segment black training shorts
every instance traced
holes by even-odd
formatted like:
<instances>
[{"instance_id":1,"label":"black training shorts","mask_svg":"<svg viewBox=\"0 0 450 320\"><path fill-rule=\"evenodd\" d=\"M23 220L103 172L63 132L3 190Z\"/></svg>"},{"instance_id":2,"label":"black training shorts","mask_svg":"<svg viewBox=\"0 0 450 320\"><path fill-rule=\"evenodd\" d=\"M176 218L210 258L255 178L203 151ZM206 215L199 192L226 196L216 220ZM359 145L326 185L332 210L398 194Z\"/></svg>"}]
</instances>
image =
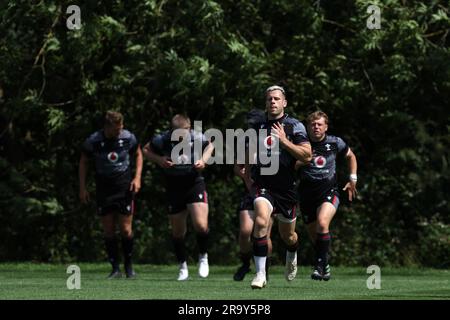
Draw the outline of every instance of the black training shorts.
<instances>
[{"instance_id":1,"label":"black training shorts","mask_svg":"<svg viewBox=\"0 0 450 320\"><path fill-rule=\"evenodd\" d=\"M296 206L297 208L297 201L296 197L295 190L285 190L282 192L259 187L260 186L255 185L255 199L262 197L269 201L273 208L272 215L276 215L280 214L287 220L292 221L296 219L297 213Z\"/></svg>"},{"instance_id":2,"label":"black training shorts","mask_svg":"<svg viewBox=\"0 0 450 320\"><path fill-rule=\"evenodd\" d=\"M97 190L96 194L97 206L97 212L99 216L103 216L117 212L124 215L129 215L134 214L135 209L134 192L129 190L131 182L129 179L119 179L115 180L109 179L97 179L96 184Z\"/></svg>"},{"instance_id":3,"label":"black training shorts","mask_svg":"<svg viewBox=\"0 0 450 320\"><path fill-rule=\"evenodd\" d=\"M242 211L253 211L254 209L254 197L250 195L250 193L246 192L242 197L238 207L238 213L240 213Z\"/></svg>"},{"instance_id":4,"label":"black training shorts","mask_svg":"<svg viewBox=\"0 0 450 320\"><path fill-rule=\"evenodd\" d=\"M206 186L203 178L200 177L195 179L193 183L189 185L173 185L168 187L168 192L169 214L175 214L179 213L187 208L187 204L196 203L208 203L207 193L206 190Z\"/></svg>"},{"instance_id":5,"label":"black training shorts","mask_svg":"<svg viewBox=\"0 0 450 320\"><path fill-rule=\"evenodd\" d=\"M311 182L300 184L298 195L299 195L299 201L302 218L305 224L309 224L317 220L317 210L323 203L328 202L332 204L337 210L339 205L339 194L337 186L326 181L322 182L318 181L313 183Z\"/></svg>"}]
</instances>

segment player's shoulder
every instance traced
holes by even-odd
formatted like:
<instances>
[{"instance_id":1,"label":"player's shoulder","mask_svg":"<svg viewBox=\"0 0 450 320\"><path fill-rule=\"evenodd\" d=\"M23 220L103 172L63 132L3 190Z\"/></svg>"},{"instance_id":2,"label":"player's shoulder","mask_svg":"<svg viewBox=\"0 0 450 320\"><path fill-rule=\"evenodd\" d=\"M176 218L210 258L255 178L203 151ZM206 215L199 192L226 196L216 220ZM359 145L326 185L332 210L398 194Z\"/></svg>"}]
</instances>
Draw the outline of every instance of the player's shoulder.
<instances>
[{"instance_id":1,"label":"player's shoulder","mask_svg":"<svg viewBox=\"0 0 450 320\"><path fill-rule=\"evenodd\" d=\"M295 130L296 131L300 130L301 131L305 131L306 133L306 128L302 122L296 118L287 115L283 123L286 125L287 124L291 125Z\"/></svg>"},{"instance_id":2,"label":"player's shoulder","mask_svg":"<svg viewBox=\"0 0 450 320\"><path fill-rule=\"evenodd\" d=\"M204 135L202 132L191 129L190 131L191 139L192 140L200 140L204 139L205 136Z\"/></svg>"},{"instance_id":3,"label":"player's shoulder","mask_svg":"<svg viewBox=\"0 0 450 320\"><path fill-rule=\"evenodd\" d=\"M327 134L325 141L327 143L339 143L344 142L343 139L337 136L333 135L329 135Z\"/></svg>"},{"instance_id":4,"label":"player's shoulder","mask_svg":"<svg viewBox=\"0 0 450 320\"><path fill-rule=\"evenodd\" d=\"M166 130L166 131L161 132L154 135L153 138L153 139L160 140L170 140L171 136L171 132L170 130Z\"/></svg>"},{"instance_id":5,"label":"player's shoulder","mask_svg":"<svg viewBox=\"0 0 450 320\"><path fill-rule=\"evenodd\" d=\"M121 139L128 139L135 138L135 135L130 131L126 129L123 129L120 134L119 137Z\"/></svg>"},{"instance_id":6,"label":"player's shoulder","mask_svg":"<svg viewBox=\"0 0 450 320\"><path fill-rule=\"evenodd\" d=\"M90 143L94 143L102 141L105 139L104 135L102 130L98 130L89 135L89 137L85 140L88 141Z\"/></svg>"}]
</instances>

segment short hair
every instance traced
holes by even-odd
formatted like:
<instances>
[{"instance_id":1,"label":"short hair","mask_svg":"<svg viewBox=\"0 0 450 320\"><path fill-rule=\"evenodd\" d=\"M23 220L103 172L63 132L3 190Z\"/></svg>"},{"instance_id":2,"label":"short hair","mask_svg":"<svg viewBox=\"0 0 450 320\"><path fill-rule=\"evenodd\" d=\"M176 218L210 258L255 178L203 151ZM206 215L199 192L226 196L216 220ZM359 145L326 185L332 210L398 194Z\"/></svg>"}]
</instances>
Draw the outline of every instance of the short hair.
<instances>
[{"instance_id":1,"label":"short hair","mask_svg":"<svg viewBox=\"0 0 450 320\"><path fill-rule=\"evenodd\" d=\"M309 124L315 120L317 120L321 118L324 118L326 124L328 125L329 119L326 113L320 110L313 112L309 114L306 120L308 124Z\"/></svg>"},{"instance_id":2,"label":"short hair","mask_svg":"<svg viewBox=\"0 0 450 320\"><path fill-rule=\"evenodd\" d=\"M272 91L279 90L282 92L285 97L286 97L286 95L285 91L283 87L276 85L275 85L268 87L266 90L266 94Z\"/></svg>"},{"instance_id":3,"label":"short hair","mask_svg":"<svg viewBox=\"0 0 450 320\"><path fill-rule=\"evenodd\" d=\"M176 114L172 119L171 124L173 129L185 129L190 128L191 124L189 117L183 114Z\"/></svg>"},{"instance_id":4,"label":"short hair","mask_svg":"<svg viewBox=\"0 0 450 320\"><path fill-rule=\"evenodd\" d=\"M107 111L105 115L104 122L105 125L109 126L118 125L123 123L123 115L119 112L111 111Z\"/></svg>"}]
</instances>

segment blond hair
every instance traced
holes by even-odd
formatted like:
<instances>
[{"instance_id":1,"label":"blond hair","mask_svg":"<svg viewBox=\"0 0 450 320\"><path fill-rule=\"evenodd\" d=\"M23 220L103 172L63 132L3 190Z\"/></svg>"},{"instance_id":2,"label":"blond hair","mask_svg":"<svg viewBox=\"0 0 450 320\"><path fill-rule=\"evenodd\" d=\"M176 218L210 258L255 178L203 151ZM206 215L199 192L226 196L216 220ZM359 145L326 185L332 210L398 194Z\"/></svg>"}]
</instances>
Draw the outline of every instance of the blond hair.
<instances>
[{"instance_id":1,"label":"blond hair","mask_svg":"<svg viewBox=\"0 0 450 320\"><path fill-rule=\"evenodd\" d=\"M176 114L172 119L171 124L173 129L186 129L190 128L191 124L189 117L183 114Z\"/></svg>"},{"instance_id":2,"label":"blond hair","mask_svg":"<svg viewBox=\"0 0 450 320\"><path fill-rule=\"evenodd\" d=\"M321 118L324 118L326 124L328 125L329 119L326 113L322 111L318 110L318 111L313 112L309 114L306 120L308 124L312 123L315 120L317 120Z\"/></svg>"}]
</instances>

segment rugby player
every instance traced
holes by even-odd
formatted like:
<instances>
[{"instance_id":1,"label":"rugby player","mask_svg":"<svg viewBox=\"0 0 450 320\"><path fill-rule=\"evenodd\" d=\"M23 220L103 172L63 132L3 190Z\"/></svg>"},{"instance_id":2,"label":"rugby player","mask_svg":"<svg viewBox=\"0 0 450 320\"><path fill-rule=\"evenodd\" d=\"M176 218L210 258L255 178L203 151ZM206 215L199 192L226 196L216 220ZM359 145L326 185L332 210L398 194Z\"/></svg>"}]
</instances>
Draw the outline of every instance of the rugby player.
<instances>
[{"instance_id":1,"label":"rugby player","mask_svg":"<svg viewBox=\"0 0 450 320\"><path fill-rule=\"evenodd\" d=\"M146 158L160 166L165 176L169 207L168 213L172 232L172 240L179 265L179 272L177 280L182 281L187 280L189 276L185 243L185 237L187 229L187 216L190 215L196 235L199 254L199 264L198 273L200 277L205 278L209 276L209 267L207 250L208 246L208 201L205 182L201 172L206 167L206 163L211 156L214 148L202 133L192 130L190 120L186 115L177 114L172 118L171 125L172 129L155 136L144 147L144 154ZM171 158L173 148L180 142L171 140L172 132L177 129L181 129L183 133L183 139L188 139L191 147L190 157L182 153L176 155L177 161ZM196 156L194 144L201 143L202 154Z\"/></svg>"},{"instance_id":2,"label":"rugby player","mask_svg":"<svg viewBox=\"0 0 450 320\"><path fill-rule=\"evenodd\" d=\"M253 257L252 248L252 233L254 225L254 208L253 204L254 198L251 193L252 182L245 173L245 165L235 164L234 169L234 173L241 178L244 184L244 188L243 195L240 201L238 209L239 221L239 243L240 251L239 255L242 265L237 270L233 277L234 281L242 281L245 277L246 274L250 272L250 261ZM247 113L247 127L255 129L255 125L265 120L265 115L263 111L258 109L253 109ZM270 236L271 230L273 223L272 217L269 222L268 235L268 256L266 262L266 281L268 278L268 272L270 264L270 256L272 252L272 242Z\"/></svg>"},{"instance_id":3,"label":"rugby player","mask_svg":"<svg viewBox=\"0 0 450 320\"><path fill-rule=\"evenodd\" d=\"M92 134L83 142L79 166L79 175L80 189L79 196L82 203L87 203L90 199L86 186L86 178L89 160L92 159L95 167L97 212L100 217L104 231L105 245L109 261L113 267L108 279L118 278L122 276L119 265L119 251L116 236L116 218L119 224L124 260L125 273L127 278L132 278L136 276L132 266L133 239L132 222L135 208L134 195L141 189L141 177L143 161L142 152L135 135L129 131L124 129L122 113L108 111L105 116L103 129ZM132 160L135 160L136 171L132 179L131 164Z\"/></svg>"},{"instance_id":4,"label":"rugby player","mask_svg":"<svg viewBox=\"0 0 450 320\"><path fill-rule=\"evenodd\" d=\"M296 208L297 204L295 174L296 159L307 163L311 158L311 148L305 128L301 122L289 116L285 112L287 102L284 89L279 86L272 86L266 89L266 119L257 126L258 130L266 130L268 136L264 138L263 149L258 142L257 160L264 153L271 154L272 158L276 156L279 163L278 171L272 175L261 174L264 166L259 159L256 164L251 166L251 178L254 182L254 194L255 224L253 234L253 249L256 271L256 275L250 284L253 289L260 289L266 286L267 281L265 267L268 251L268 228L271 215L277 215L279 233L287 248L285 278L289 281L294 280L297 272L297 259L298 237L295 231L296 223ZM279 146L279 154L272 154L272 150L278 142ZM246 172L250 173L246 166Z\"/></svg>"},{"instance_id":5,"label":"rugby player","mask_svg":"<svg viewBox=\"0 0 450 320\"><path fill-rule=\"evenodd\" d=\"M315 280L329 280L331 276L329 261L329 256L331 237L329 226L339 206L339 194L336 173L336 157L345 157L349 172L349 180L343 189L348 195L348 200L352 201L356 196L357 170L357 163L356 156L349 147L341 138L327 134L329 117L322 111L317 111L310 114L307 118L307 129L313 152L313 156L311 162L297 162L300 174L300 182L298 192L301 213L311 239L315 244L316 256L314 269L311 278Z\"/></svg>"}]
</instances>

